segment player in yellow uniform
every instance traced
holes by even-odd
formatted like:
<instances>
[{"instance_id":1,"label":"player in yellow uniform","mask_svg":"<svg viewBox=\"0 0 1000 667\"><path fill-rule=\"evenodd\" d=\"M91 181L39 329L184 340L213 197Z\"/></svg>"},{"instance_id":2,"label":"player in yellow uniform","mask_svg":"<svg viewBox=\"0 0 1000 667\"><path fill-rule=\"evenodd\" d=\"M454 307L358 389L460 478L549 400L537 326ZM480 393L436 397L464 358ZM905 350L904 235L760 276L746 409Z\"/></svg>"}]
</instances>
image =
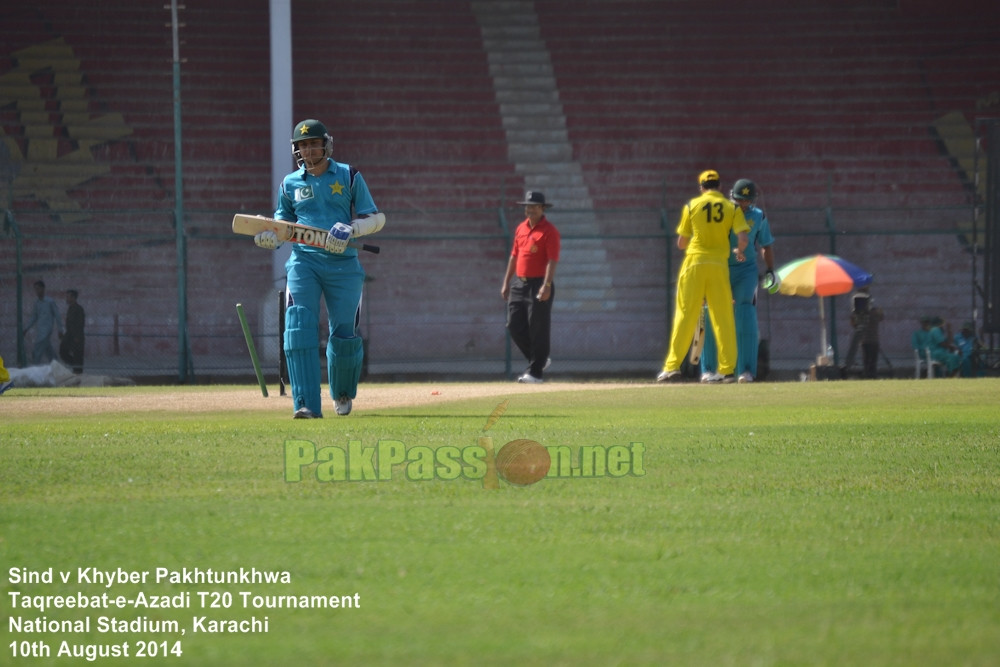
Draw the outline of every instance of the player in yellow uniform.
<instances>
[{"instance_id":1,"label":"player in yellow uniform","mask_svg":"<svg viewBox=\"0 0 1000 667\"><path fill-rule=\"evenodd\" d=\"M676 292L676 305L669 349L662 372L657 376L657 381L680 381L682 361L690 346L703 303L707 303L713 331L718 342L718 372L723 382L734 382L733 373L737 359L737 346L728 261L730 252L735 253L737 261L744 262L749 229L742 210L719 191L720 177L716 170L706 170L699 175L700 196L691 199L683 209L677 231L677 247L686 253L679 273ZM731 250L729 237L731 229L737 237L737 247Z\"/></svg>"},{"instance_id":2,"label":"player in yellow uniform","mask_svg":"<svg viewBox=\"0 0 1000 667\"><path fill-rule=\"evenodd\" d=\"M0 356L0 394L2 394L12 387L14 385L10 380L10 375L4 365L3 358Z\"/></svg>"}]
</instances>

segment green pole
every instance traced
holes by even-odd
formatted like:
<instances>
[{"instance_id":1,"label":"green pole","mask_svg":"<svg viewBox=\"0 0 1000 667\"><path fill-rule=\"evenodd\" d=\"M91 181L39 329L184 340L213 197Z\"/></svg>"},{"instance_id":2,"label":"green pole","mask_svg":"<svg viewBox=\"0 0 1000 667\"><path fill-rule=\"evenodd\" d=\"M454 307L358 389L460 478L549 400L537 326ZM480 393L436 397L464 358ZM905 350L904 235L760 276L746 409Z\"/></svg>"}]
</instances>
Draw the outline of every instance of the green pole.
<instances>
[{"instance_id":1,"label":"green pole","mask_svg":"<svg viewBox=\"0 0 1000 667\"><path fill-rule=\"evenodd\" d=\"M669 347L672 325L674 307L676 303L676 299L671 290L671 279L673 275L672 260L672 242L675 237L668 232L665 236L665 254L666 258L665 267L665 326L667 347ZM667 213L665 207L660 210L660 224L662 229L667 231Z\"/></svg>"},{"instance_id":2,"label":"green pole","mask_svg":"<svg viewBox=\"0 0 1000 667\"><path fill-rule=\"evenodd\" d=\"M251 332L241 303L237 303L236 308L238 316L244 335L253 366L263 397L268 397L268 392L265 380Z\"/></svg>"},{"instance_id":3,"label":"green pole","mask_svg":"<svg viewBox=\"0 0 1000 667\"><path fill-rule=\"evenodd\" d=\"M13 210L14 202L14 185L21 168L20 163L15 161L4 142L0 142L0 158L5 170L7 199L5 205L3 220L3 233L8 234L13 234L15 242L16 322L16 362L19 367L27 366L23 333L23 276L22 253L22 239L20 229L16 222Z\"/></svg>"},{"instance_id":4,"label":"green pole","mask_svg":"<svg viewBox=\"0 0 1000 667\"><path fill-rule=\"evenodd\" d=\"M836 233L834 217L832 206L832 176L828 176L828 204L825 212L826 218L825 222L829 233L830 249L830 254L836 256L837 252L836 247ZM833 363L838 366L839 348L837 340L837 316L835 299L831 298L829 313L829 336L828 345L832 347L833 351ZM826 355L826 350L822 350L821 353Z\"/></svg>"},{"instance_id":5,"label":"green pole","mask_svg":"<svg viewBox=\"0 0 1000 667\"><path fill-rule=\"evenodd\" d=\"M671 336L674 309L677 300L670 290L671 278L674 274L672 263L672 252L674 236L672 236L668 221L667 204L667 186L665 177L661 183L661 207L659 213L660 228L666 232L665 239L665 254L666 258L665 269L665 321L666 343L668 350Z\"/></svg>"},{"instance_id":6,"label":"green pole","mask_svg":"<svg viewBox=\"0 0 1000 667\"><path fill-rule=\"evenodd\" d=\"M187 330L186 257L186 243L184 227L181 109L180 62L178 26L179 28L177 0L171 0L171 11L173 47L173 96L175 163L175 210L174 214L177 273L178 305L178 381L184 384L188 379L188 371L191 361L189 357L189 344Z\"/></svg>"},{"instance_id":7,"label":"green pole","mask_svg":"<svg viewBox=\"0 0 1000 667\"><path fill-rule=\"evenodd\" d=\"M497 210L498 222L504 236L505 244L505 252L510 254L513 238L507 219L505 206L506 184L506 176L501 179L500 197ZM504 373L506 377L513 377L513 364L512 343L509 331L505 327L504 368ZM504 303L504 318L506 323L507 311L507 305Z\"/></svg>"},{"instance_id":8,"label":"green pole","mask_svg":"<svg viewBox=\"0 0 1000 667\"><path fill-rule=\"evenodd\" d=\"M6 209L4 216L4 231L12 233L15 239L15 271L16 293L16 351L17 363L19 367L27 367L27 361L23 333L23 277L22 254L22 241L20 229L15 220L12 210Z\"/></svg>"}]
</instances>

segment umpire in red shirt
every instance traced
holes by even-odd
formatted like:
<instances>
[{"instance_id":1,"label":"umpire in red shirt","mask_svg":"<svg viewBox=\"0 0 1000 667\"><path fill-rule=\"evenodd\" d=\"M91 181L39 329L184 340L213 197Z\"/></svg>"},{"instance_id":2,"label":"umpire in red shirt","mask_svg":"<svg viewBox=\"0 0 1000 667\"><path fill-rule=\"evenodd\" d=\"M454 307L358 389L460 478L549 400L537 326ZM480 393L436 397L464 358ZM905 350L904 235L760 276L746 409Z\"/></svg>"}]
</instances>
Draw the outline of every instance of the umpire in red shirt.
<instances>
[{"instance_id":1,"label":"umpire in red shirt","mask_svg":"<svg viewBox=\"0 0 1000 667\"><path fill-rule=\"evenodd\" d=\"M526 372L517 379L519 383L542 383L543 373L549 362L552 302L554 295L554 279L560 251L560 235L556 227L547 220L544 211L552 206L546 202L544 192L528 191L523 202L517 202L525 206L526 219L516 228L512 250L501 288L501 296L508 304L506 325L512 340L529 362Z\"/></svg>"}]
</instances>

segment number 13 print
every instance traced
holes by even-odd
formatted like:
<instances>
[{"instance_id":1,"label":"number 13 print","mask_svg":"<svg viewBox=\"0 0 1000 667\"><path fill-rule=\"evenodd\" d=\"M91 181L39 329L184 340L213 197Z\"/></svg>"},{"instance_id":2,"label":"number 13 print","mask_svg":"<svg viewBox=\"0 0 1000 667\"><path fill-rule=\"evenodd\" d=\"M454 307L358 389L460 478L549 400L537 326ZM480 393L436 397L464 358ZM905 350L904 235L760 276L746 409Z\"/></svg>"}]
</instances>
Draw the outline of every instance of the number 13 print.
<instances>
[{"instance_id":1,"label":"number 13 print","mask_svg":"<svg viewBox=\"0 0 1000 667\"><path fill-rule=\"evenodd\" d=\"M706 202L702 208L705 213L707 222L721 223L724 218L724 205L720 202L714 203ZM714 210L714 217L713 214L713 208Z\"/></svg>"}]
</instances>

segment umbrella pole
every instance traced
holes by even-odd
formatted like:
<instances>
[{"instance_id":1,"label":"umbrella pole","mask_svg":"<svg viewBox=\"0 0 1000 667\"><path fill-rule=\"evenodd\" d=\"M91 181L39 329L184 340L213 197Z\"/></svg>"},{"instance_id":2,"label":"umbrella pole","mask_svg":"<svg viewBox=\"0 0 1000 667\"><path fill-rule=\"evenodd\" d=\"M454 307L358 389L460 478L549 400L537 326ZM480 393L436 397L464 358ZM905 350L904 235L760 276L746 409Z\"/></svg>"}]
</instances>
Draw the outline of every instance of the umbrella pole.
<instances>
[{"instance_id":1,"label":"umbrella pole","mask_svg":"<svg viewBox=\"0 0 1000 667\"><path fill-rule=\"evenodd\" d=\"M819 296L819 313L821 325L821 349L820 354L825 356L828 345L827 340L827 335L825 323L824 301L824 297Z\"/></svg>"}]
</instances>

